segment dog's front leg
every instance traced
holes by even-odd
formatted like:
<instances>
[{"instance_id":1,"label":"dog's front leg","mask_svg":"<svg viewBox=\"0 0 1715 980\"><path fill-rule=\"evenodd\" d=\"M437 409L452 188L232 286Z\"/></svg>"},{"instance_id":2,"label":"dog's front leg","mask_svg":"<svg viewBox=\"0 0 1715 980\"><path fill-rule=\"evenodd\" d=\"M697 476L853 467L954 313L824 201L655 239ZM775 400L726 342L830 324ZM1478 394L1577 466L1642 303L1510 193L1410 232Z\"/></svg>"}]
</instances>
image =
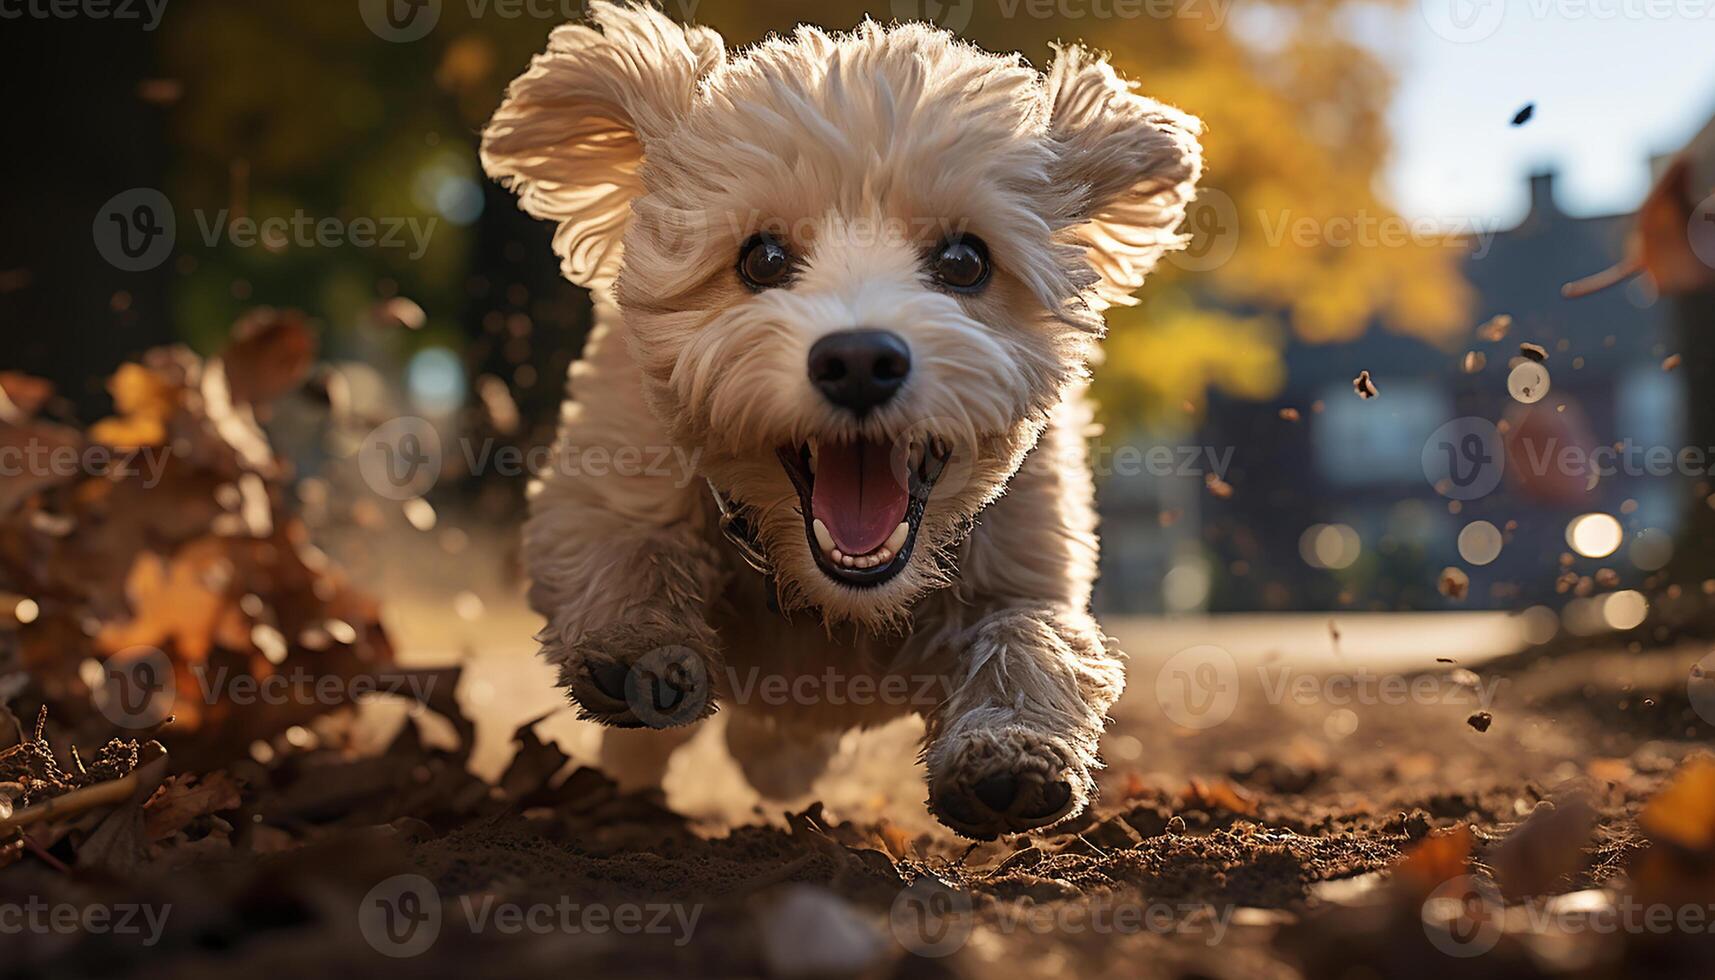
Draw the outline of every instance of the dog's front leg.
<instances>
[{"instance_id":1,"label":"dog's front leg","mask_svg":"<svg viewBox=\"0 0 1715 980\"><path fill-rule=\"evenodd\" d=\"M931 808L944 823L961 833L979 840L1051 825L1083 811L1093 797L1098 745L1107 711L1125 687L1122 660L1088 612L1097 556L1092 485L1083 440L1088 414L1079 398L1063 402L1030 458L961 550L957 608L977 613L945 640L953 657L946 698L930 716L926 754Z\"/></svg>"},{"instance_id":2,"label":"dog's front leg","mask_svg":"<svg viewBox=\"0 0 1715 980\"><path fill-rule=\"evenodd\" d=\"M568 402L550 464L533 493L523 539L532 606L548 620L538 637L544 658L559 667L560 681L589 718L614 726L663 728L693 722L715 710L713 691L721 656L716 636L707 621L707 605L722 585L723 564L704 527L703 487L692 460L672 446L642 401L637 372L618 337L598 327L571 375L573 402Z\"/></svg>"}]
</instances>

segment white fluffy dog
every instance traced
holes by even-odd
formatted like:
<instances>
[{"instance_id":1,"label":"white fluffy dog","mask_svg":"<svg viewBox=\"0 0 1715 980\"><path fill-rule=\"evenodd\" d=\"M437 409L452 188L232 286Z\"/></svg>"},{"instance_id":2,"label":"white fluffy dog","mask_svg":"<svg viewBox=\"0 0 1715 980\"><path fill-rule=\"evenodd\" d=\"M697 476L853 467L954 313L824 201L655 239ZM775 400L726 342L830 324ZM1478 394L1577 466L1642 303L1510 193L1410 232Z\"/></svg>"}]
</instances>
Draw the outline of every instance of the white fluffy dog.
<instances>
[{"instance_id":1,"label":"white fluffy dog","mask_svg":"<svg viewBox=\"0 0 1715 980\"><path fill-rule=\"evenodd\" d=\"M925 24L864 25L838 36L807 27L738 52L707 28L681 26L652 9L594 2L590 25L564 25L509 91L483 134L482 161L532 215L559 222L554 244L569 279L593 290L597 325L571 375L553 465L534 486L525 537L532 605L547 618L542 650L587 716L616 727L655 727L652 747L610 731L603 757L622 779L657 779L684 726L724 704L733 711L727 742L754 785L777 798L805 792L842 731L916 711L925 717L930 809L953 830L981 840L1054 824L1088 805L1106 711L1124 688L1123 663L1088 611L1098 552L1085 442L1091 422L1081 391L1110 304L1124 300L1169 247L1200 172L1197 119L1139 95L1098 55L1064 46L1045 77L1018 58L992 55Z\"/></svg>"}]
</instances>

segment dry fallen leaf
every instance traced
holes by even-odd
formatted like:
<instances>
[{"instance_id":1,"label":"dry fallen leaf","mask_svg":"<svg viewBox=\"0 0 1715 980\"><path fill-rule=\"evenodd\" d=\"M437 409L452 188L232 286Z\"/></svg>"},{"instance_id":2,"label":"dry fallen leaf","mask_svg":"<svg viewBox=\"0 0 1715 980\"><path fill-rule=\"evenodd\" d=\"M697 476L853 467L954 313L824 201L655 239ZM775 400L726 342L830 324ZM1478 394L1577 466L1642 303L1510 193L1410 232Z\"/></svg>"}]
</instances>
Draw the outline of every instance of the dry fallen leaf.
<instances>
[{"instance_id":1,"label":"dry fallen leaf","mask_svg":"<svg viewBox=\"0 0 1715 980\"><path fill-rule=\"evenodd\" d=\"M1507 314L1497 314L1477 328L1477 334L1481 340L1493 343L1498 342L1505 337L1512 323L1512 317Z\"/></svg>"},{"instance_id":2,"label":"dry fallen leaf","mask_svg":"<svg viewBox=\"0 0 1715 980\"><path fill-rule=\"evenodd\" d=\"M1406 853L1393 867L1395 880L1410 893L1416 895L1427 895L1451 880L1468 873L1473 840L1470 828L1463 823L1448 830L1428 836Z\"/></svg>"},{"instance_id":3,"label":"dry fallen leaf","mask_svg":"<svg viewBox=\"0 0 1715 980\"><path fill-rule=\"evenodd\" d=\"M136 645L175 651L180 659L194 664L203 661L217 641L228 647L248 649L250 632L241 609L230 592L234 570L224 540L208 536L183 547L169 560L148 551L139 554L128 576L126 589L134 615L130 622L108 626L96 637L99 648L112 654Z\"/></svg>"},{"instance_id":4,"label":"dry fallen leaf","mask_svg":"<svg viewBox=\"0 0 1715 980\"><path fill-rule=\"evenodd\" d=\"M200 777L194 774L181 774L170 777L157 789L144 806L146 837L152 841L161 841L182 830L197 818L219 812L237 809L241 803L239 786L231 776L223 771L216 771Z\"/></svg>"},{"instance_id":5,"label":"dry fallen leaf","mask_svg":"<svg viewBox=\"0 0 1715 980\"><path fill-rule=\"evenodd\" d=\"M1493 871L1497 882L1505 896L1513 899L1549 893L1561 879L1574 873L1584 865L1583 847L1589 840L1597 818L1596 811L1584 795L1572 792L1539 803L1529 817L1486 855L1485 862Z\"/></svg>"},{"instance_id":6,"label":"dry fallen leaf","mask_svg":"<svg viewBox=\"0 0 1715 980\"><path fill-rule=\"evenodd\" d=\"M1645 807L1639 818L1640 825L1655 839L1666 840L1692 851L1703 852L1715 850L1715 759L1696 757L1685 762L1669 783Z\"/></svg>"},{"instance_id":7,"label":"dry fallen leaf","mask_svg":"<svg viewBox=\"0 0 1715 980\"><path fill-rule=\"evenodd\" d=\"M160 445L166 441L168 422L179 407L180 399L179 389L153 370L138 364L126 363L121 365L110 379L108 387L118 414L89 426L89 437L97 442L118 448L132 449Z\"/></svg>"},{"instance_id":8,"label":"dry fallen leaf","mask_svg":"<svg viewBox=\"0 0 1715 980\"><path fill-rule=\"evenodd\" d=\"M1617 285L1641 273L1647 276L1658 292L1673 294L1695 292L1715 282L1715 271L1698 256L1687 233L1693 211L1693 202L1705 195L1692 190L1692 158L1683 150L1669 162L1637 211L1637 223L1627 243L1625 257L1610 268L1562 286L1562 294L1569 298L1581 298Z\"/></svg>"},{"instance_id":9,"label":"dry fallen leaf","mask_svg":"<svg viewBox=\"0 0 1715 980\"><path fill-rule=\"evenodd\" d=\"M1192 777L1180 795L1181 804L1187 808L1207 811L1221 809L1240 814L1255 814L1258 804L1255 798L1225 778L1207 781Z\"/></svg>"},{"instance_id":10,"label":"dry fallen leaf","mask_svg":"<svg viewBox=\"0 0 1715 980\"><path fill-rule=\"evenodd\" d=\"M1469 588L1469 579L1467 573L1458 568L1449 566L1443 569L1438 579L1438 588L1442 595L1455 600L1463 600L1467 596Z\"/></svg>"},{"instance_id":11,"label":"dry fallen leaf","mask_svg":"<svg viewBox=\"0 0 1715 980\"><path fill-rule=\"evenodd\" d=\"M299 387L308 375L316 357L317 343L302 314L292 310L278 311L264 308L250 312L234 326L230 342L221 356L232 401L236 403L261 404L271 401Z\"/></svg>"}]
</instances>

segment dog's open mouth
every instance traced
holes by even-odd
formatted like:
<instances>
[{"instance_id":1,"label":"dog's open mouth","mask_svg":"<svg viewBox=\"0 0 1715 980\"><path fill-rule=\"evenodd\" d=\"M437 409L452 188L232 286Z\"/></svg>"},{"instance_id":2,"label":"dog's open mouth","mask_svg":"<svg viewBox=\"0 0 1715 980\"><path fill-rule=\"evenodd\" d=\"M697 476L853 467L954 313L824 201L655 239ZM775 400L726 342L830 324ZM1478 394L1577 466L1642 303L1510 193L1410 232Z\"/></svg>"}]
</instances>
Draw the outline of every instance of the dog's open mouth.
<instances>
[{"instance_id":1,"label":"dog's open mouth","mask_svg":"<svg viewBox=\"0 0 1715 980\"><path fill-rule=\"evenodd\" d=\"M952 453L942 441L931 437L901 442L882 442L859 439L850 442L812 441L796 447L781 447L777 452L799 496L809 547L823 573L837 581L860 587L879 585L897 575L908 564L930 493Z\"/></svg>"}]
</instances>

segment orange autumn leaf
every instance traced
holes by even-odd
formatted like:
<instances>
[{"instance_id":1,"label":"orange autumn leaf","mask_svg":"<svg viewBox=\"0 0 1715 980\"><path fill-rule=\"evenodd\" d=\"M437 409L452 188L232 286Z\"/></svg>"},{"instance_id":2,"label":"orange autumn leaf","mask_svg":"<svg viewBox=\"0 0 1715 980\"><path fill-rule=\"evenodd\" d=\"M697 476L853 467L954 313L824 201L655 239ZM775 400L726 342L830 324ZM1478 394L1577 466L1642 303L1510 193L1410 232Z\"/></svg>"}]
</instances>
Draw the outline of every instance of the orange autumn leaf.
<instances>
[{"instance_id":1,"label":"orange autumn leaf","mask_svg":"<svg viewBox=\"0 0 1715 980\"><path fill-rule=\"evenodd\" d=\"M1636 226L1627 240L1625 257L1610 268L1563 286L1562 293L1569 298L1580 298L1623 283L1637 275L1644 274L1659 292L1670 294L1694 292L1715 284L1715 272L1699 257L1692 244L1688 228L1693 214L1692 201L1703 194L1692 190L1691 149L1675 155L1651 189L1637 212Z\"/></svg>"},{"instance_id":2,"label":"orange autumn leaf","mask_svg":"<svg viewBox=\"0 0 1715 980\"><path fill-rule=\"evenodd\" d=\"M36 414L53 395L54 389L52 382L16 371L0 371L0 421L18 424Z\"/></svg>"},{"instance_id":3,"label":"orange autumn leaf","mask_svg":"<svg viewBox=\"0 0 1715 980\"><path fill-rule=\"evenodd\" d=\"M1715 281L1715 273L1693 250L1688 230L1692 215L1689 159L1683 152L1674 158L1640 207L1635 235L1635 247L1643 268L1661 292L1673 294L1696 291Z\"/></svg>"},{"instance_id":4,"label":"orange autumn leaf","mask_svg":"<svg viewBox=\"0 0 1715 980\"><path fill-rule=\"evenodd\" d=\"M1415 894L1428 894L1454 878L1467 874L1474 838L1468 825L1461 824L1446 831L1429 836L1406 853L1394 866L1395 880Z\"/></svg>"},{"instance_id":5,"label":"orange autumn leaf","mask_svg":"<svg viewBox=\"0 0 1715 980\"><path fill-rule=\"evenodd\" d=\"M131 622L106 626L97 637L97 646L110 654L134 645L170 649L182 662L201 663L215 644L246 649L248 633L241 610L227 592L233 569L222 540L210 537L188 543L169 562L152 552L139 553L127 577L125 589L133 614Z\"/></svg>"},{"instance_id":6,"label":"orange autumn leaf","mask_svg":"<svg viewBox=\"0 0 1715 980\"><path fill-rule=\"evenodd\" d=\"M311 371L317 352L317 343L302 314L296 311L278 311L264 308L250 312L234 326L231 341L219 359L225 371L232 401L241 404L262 404L298 388Z\"/></svg>"},{"instance_id":7,"label":"orange autumn leaf","mask_svg":"<svg viewBox=\"0 0 1715 980\"><path fill-rule=\"evenodd\" d=\"M1715 847L1715 759L1701 757L1687 761L1673 778L1646 806L1639 818L1640 823L1655 839L1668 841L1693 851L1708 851Z\"/></svg>"},{"instance_id":8,"label":"orange autumn leaf","mask_svg":"<svg viewBox=\"0 0 1715 980\"><path fill-rule=\"evenodd\" d=\"M1221 809L1236 813L1249 815L1256 813L1257 800L1226 779L1205 782L1193 777L1186 788L1180 795L1185 807L1207 811Z\"/></svg>"},{"instance_id":9,"label":"orange autumn leaf","mask_svg":"<svg viewBox=\"0 0 1715 980\"><path fill-rule=\"evenodd\" d=\"M219 812L237 809L241 804L239 784L225 771L216 771L199 777L190 773L174 775L161 785L144 805L146 834L149 840L159 841L169 837L183 829L199 817Z\"/></svg>"},{"instance_id":10,"label":"orange autumn leaf","mask_svg":"<svg viewBox=\"0 0 1715 980\"><path fill-rule=\"evenodd\" d=\"M121 365L109 380L108 387L118 414L95 423L88 430L91 440L118 448L130 449L159 445L166 441L167 423L179 405L179 390L154 372L138 364L127 363Z\"/></svg>"}]
</instances>

